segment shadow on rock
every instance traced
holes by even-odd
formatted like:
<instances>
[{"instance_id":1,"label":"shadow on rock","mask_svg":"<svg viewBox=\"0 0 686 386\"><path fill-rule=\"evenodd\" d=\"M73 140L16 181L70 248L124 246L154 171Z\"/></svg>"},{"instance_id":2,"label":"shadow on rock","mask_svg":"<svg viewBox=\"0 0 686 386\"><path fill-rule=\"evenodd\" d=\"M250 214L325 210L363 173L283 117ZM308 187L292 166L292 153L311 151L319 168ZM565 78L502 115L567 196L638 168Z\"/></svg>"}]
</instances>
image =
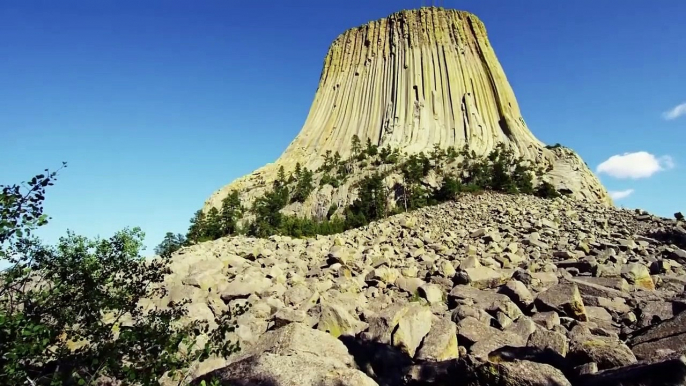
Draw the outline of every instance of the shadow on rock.
<instances>
[{"instance_id":1,"label":"shadow on rock","mask_svg":"<svg viewBox=\"0 0 686 386\"><path fill-rule=\"evenodd\" d=\"M381 386L401 385L405 368L413 364L412 359L405 353L396 347L374 340L368 340L360 337L346 336L342 336L339 338L347 348L349 352L353 357L358 368L372 378Z\"/></svg>"}]
</instances>

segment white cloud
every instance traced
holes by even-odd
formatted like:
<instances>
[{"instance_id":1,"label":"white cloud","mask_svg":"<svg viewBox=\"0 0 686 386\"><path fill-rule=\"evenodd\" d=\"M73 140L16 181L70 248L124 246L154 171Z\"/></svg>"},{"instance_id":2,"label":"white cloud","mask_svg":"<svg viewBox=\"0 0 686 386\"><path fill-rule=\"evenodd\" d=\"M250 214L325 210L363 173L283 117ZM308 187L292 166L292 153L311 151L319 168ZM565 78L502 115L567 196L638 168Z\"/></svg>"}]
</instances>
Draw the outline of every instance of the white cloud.
<instances>
[{"instance_id":1,"label":"white cloud","mask_svg":"<svg viewBox=\"0 0 686 386\"><path fill-rule=\"evenodd\" d=\"M686 115L686 102L683 103L678 105L663 114L663 118L667 120L672 120L677 118L683 115Z\"/></svg>"},{"instance_id":2,"label":"white cloud","mask_svg":"<svg viewBox=\"0 0 686 386\"><path fill-rule=\"evenodd\" d=\"M667 155L658 158L654 155L644 151L630 153L625 153L621 155L614 155L609 158L597 166L596 171L599 174L604 173L612 177L620 179L624 179L628 178L633 179L647 178L658 172L670 169L674 167L674 163L671 157Z\"/></svg>"},{"instance_id":3,"label":"white cloud","mask_svg":"<svg viewBox=\"0 0 686 386\"><path fill-rule=\"evenodd\" d=\"M628 190L618 191L612 191L608 192L610 196L613 200L620 200L627 197L633 193L635 189L626 189Z\"/></svg>"}]
</instances>

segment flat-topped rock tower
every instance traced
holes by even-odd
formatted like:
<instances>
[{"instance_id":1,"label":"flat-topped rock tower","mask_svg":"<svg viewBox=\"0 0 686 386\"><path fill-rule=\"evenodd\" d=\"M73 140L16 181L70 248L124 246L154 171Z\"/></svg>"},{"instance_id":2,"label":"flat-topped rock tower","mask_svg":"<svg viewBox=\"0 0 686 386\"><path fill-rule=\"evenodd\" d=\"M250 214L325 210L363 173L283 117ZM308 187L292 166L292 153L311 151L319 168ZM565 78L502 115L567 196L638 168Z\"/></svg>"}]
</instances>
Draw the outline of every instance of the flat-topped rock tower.
<instances>
[{"instance_id":1,"label":"flat-topped rock tower","mask_svg":"<svg viewBox=\"0 0 686 386\"><path fill-rule=\"evenodd\" d=\"M436 143L442 148L453 146L459 149L466 145L478 154L488 154L498 143L506 143L516 154L545 167L548 171L544 179L582 199L611 203L606 190L577 154L566 148L548 149L527 127L512 89L489 41L484 24L474 15L463 11L433 7L419 9L400 11L389 16L346 31L335 39L326 55L317 90L307 118L300 132L276 161L236 180L213 194L206 202L205 208L219 206L223 197L233 190L239 190L244 198L252 198L275 177L280 166L291 171L297 163L312 170L320 166L327 151L338 152L344 159L352 154L351 137L356 134L363 142L369 138L374 145L396 147L408 153L430 151Z\"/></svg>"}]
</instances>

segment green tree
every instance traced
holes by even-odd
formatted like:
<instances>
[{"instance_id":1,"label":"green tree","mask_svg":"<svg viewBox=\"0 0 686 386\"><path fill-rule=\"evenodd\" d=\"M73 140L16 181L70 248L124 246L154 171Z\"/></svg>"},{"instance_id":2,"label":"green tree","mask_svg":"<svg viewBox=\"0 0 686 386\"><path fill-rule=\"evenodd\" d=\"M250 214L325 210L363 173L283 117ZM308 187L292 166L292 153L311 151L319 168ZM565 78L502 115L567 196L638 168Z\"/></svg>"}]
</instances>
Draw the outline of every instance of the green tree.
<instances>
[{"instance_id":1,"label":"green tree","mask_svg":"<svg viewBox=\"0 0 686 386\"><path fill-rule=\"evenodd\" d=\"M237 232L238 228L238 220L242 217L243 209L238 192L237 191L233 191L222 200L222 207L219 213L219 229L220 237L231 235Z\"/></svg>"},{"instance_id":2,"label":"green tree","mask_svg":"<svg viewBox=\"0 0 686 386\"><path fill-rule=\"evenodd\" d=\"M194 214L190 221L190 225L187 234L186 238L188 243L197 243L201 241L204 237L205 233L206 221L204 212L201 210L197 210Z\"/></svg>"},{"instance_id":3,"label":"green tree","mask_svg":"<svg viewBox=\"0 0 686 386\"><path fill-rule=\"evenodd\" d=\"M298 162L297 161L295 168L294 174L296 179L300 178L300 176L302 171L302 167L300 163Z\"/></svg>"},{"instance_id":4,"label":"green tree","mask_svg":"<svg viewBox=\"0 0 686 386\"><path fill-rule=\"evenodd\" d=\"M286 184L285 168L281 165L278 171L277 178L274 182L274 186L275 188L283 186Z\"/></svg>"},{"instance_id":5,"label":"green tree","mask_svg":"<svg viewBox=\"0 0 686 386\"><path fill-rule=\"evenodd\" d=\"M301 173L297 181L297 183L291 198L291 202L303 202L307 199L314 188L313 181L313 173L309 170L306 167Z\"/></svg>"},{"instance_id":6,"label":"green tree","mask_svg":"<svg viewBox=\"0 0 686 386\"><path fill-rule=\"evenodd\" d=\"M346 217L351 219L348 223L365 223L386 217L387 211L386 202L388 194L383 181L383 176L378 172L366 177L359 182L358 189L358 197L348 209Z\"/></svg>"},{"instance_id":7,"label":"green tree","mask_svg":"<svg viewBox=\"0 0 686 386\"><path fill-rule=\"evenodd\" d=\"M534 193L536 196L544 198L555 198L561 196L559 192L555 188L553 185L546 181L543 181L537 188Z\"/></svg>"},{"instance_id":8,"label":"green tree","mask_svg":"<svg viewBox=\"0 0 686 386\"><path fill-rule=\"evenodd\" d=\"M222 221L219 210L215 207L211 207L206 216L204 232L200 239L201 242L211 240L215 240L223 236L222 227Z\"/></svg>"},{"instance_id":9,"label":"green tree","mask_svg":"<svg viewBox=\"0 0 686 386\"><path fill-rule=\"evenodd\" d=\"M159 245L155 247L155 253L160 256L170 255L179 250L182 246L186 244L186 238L181 234L175 234L171 232L167 232L163 240Z\"/></svg>"},{"instance_id":10,"label":"green tree","mask_svg":"<svg viewBox=\"0 0 686 386\"><path fill-rule=\"evenodd\" d=\"M42 212L45 188L54 184L54 173L36 175L27 184L29 192L22 192L19 185L3 186L0 195L0 257L11 265L0 274L0 385L97 385L106 379L118 381L125 385L156 385L163 374L176 374L195 360L203 361L211 355L227 356L240 348L236 343L225 340L225 334L235 329L235 316L245 310L237 309L223 313L214 320L218 327L210 332L207 322L178 323L187 313L185 300L165 307L143 310L140 299L160 299L167 293L160 284L169 272L169 256L148 261L139 255L144 235L139 228L124 229L108 239L88 239L70 232L54 246L48 246L32 235L34 230L47 224L50 219ZM209 337L205 345L189 345L204 333ZM182 343L188 347L185 354L178 349Z\"/></svg>"},{"instance_id":11,"label":"green tree","mask_svg":"<svg viewBox=\"0 0 686 386\"><path fill-rule=\"evenodd\" d=\"M283 216L280 211L288 202L288 189L281 188L265 193L265 195L256 199L251 210L255 215L255 220L248 226L248 234L252 236L261 237L267 237L276 233L281 226Z\"/></svg>"},{"instance_id":12,"label":"green tree","mask_svg":"<svg viewBox=\"0 0 686 386\"><path fill-rule=\"evenodd\" d=\"M360 138L356 134L352 136L351 145L351 147L353 158L360 154L362 150Z\"/></svg>"},{"instance_id":13,"label":"green tree","mask_svg":"<svg viewBox=\"0 0 686 386\"><path fill-rule=\"evenodd\" d=\"M422 153L418 154L412 154L401 166L401 171L403 175L404 183L402 191L402 199L406 210L416 209L427 204L427 191L421 185L422 178L426 176L431 169L431 164L429 159Z\"/></svg>"},{"instance_id":14,"label":"green tree","mask_svg":"<svg viewBox=\"0 0 686 386\"><path fill-rule=\"evenodd\" d=\"M446 176L443 180L440 188L435 192L434 197L438 202L442 202L454 199L458 193L462 192L462 184L458 179L451 176Z\"/></svg>"},{"instance_id":15,"label":"green tree","mask_svg":"<svg viewBox=\"0 0 686 386\"><path fill-rule=\"evenodd\" d=\"M372 144L371 139L372 138L367 138L366 144L366 148L365 150L368 156L372 157L378 154L378 146Z\"/></svg>"}]
</instances>

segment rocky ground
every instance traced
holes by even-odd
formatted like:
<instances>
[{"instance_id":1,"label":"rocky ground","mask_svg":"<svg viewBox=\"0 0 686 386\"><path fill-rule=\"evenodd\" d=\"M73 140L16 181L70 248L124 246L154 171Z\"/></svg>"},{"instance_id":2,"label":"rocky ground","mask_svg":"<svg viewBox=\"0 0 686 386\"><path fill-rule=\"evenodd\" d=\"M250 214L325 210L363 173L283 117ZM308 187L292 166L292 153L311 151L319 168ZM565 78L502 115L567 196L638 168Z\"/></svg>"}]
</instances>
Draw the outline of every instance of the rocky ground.
<instances>
[{"instance_id":1,"label":"rocky ground","mask_svg":"<svg viewBox=\"0 0 686 386\"><path fill-rule=\"evenodd\" d=\"M456 201L403 214L337 235L302 240L275 236L268 239L225 238L182 249L174 256L173 273L166 280L171 294L161 302L190 296L190 317L202 319L233 305L250 303L249 311L238 318L239 327L233 337L241 341L242 351L228 360L212 358L192 369L191 378L204 374L240 385L391 385L418 384L515 385L634 385L650 374L651 384L680 384L684 380L686 344L686 230L676 221L647 214L561 198L549 200L528 196L485 193L461 195Z\"/></svg>"}]
</instances>

